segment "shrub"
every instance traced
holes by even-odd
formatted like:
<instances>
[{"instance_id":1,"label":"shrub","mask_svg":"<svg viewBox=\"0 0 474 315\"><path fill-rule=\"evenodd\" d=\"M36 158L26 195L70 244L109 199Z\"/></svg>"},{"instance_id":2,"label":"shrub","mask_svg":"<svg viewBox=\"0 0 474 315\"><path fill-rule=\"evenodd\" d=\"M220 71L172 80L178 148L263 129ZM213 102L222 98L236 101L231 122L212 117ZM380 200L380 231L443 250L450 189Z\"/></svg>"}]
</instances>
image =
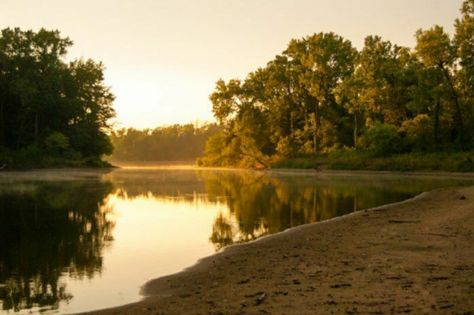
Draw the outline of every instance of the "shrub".
<instances>
[{"instance_id":1,"label":"shrub","mask_svg":"<svg viewBox=\"0 0 474 315\"><path fill-rule=\"evenodd\" d=\"M293 149L291 145L291 143L289 137L284 137L278 142L276 150L279 155L284 157L288 157L289 156L293 153Z\"/></svg>"},{"instance_id":2,"label":"shrub","mask_svg":"<svg viewBox=\"0 0 474 315\"><path fill-rule=\"evenodd\" d=\"M59 132L52 132L45 140L45 145L48 151L53 154L61 154L67 150L70 146L69 139L63 134Z\"/></svg>"},{"instance_id":3,"label":"shrub","mask_svg":"<svg viewBox=\"0 0 474 315\"><path fill-rule=\"evenodd\" d=\"M368 130L365 135L363 140L367 148L371 151L376 155L381 156L385 156L397 153L403 152L404 150L403 140L399 134L396 126L388 124L376 123L373 127Z\"/></svg>"},{"instance_id":4,"label":"shrub","mask_svg":"<svg viewBox=\"0 0 474 315\"><path fill-rule=\"evenodd\" d=\"M424 114L421 114L412 119L404 121L399 131L406 135L405 139L407 144L413 149L417 151L426 151L432 149L433 145L433 127L432 122L428 115Z\"/></svg>"}]
</instances>

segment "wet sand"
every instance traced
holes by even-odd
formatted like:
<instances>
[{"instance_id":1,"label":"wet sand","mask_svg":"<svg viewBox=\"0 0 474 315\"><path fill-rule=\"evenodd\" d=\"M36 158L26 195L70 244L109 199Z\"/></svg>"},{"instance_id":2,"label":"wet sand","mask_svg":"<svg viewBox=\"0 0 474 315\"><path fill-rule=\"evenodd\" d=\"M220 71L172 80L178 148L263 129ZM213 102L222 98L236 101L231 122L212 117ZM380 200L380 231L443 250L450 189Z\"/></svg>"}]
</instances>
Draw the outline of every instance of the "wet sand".
<instances>
[{"instance_id":1,"label":"wet sand","mask_svg":"<svg viewBox=\"0 0 474 315\"><path fill-rule=\"evenodd\" d=\"M180 273L150 281L144 288L147 298L140 302L116 308L88 313L101 315L112 314L397 314L401 313L422 314L474 314L474 187L433 191L405 202L359 212L325 222L303 226L250 243L230 247L218 254L204 259L194 266Z\"/></svg>"}]
</instances>

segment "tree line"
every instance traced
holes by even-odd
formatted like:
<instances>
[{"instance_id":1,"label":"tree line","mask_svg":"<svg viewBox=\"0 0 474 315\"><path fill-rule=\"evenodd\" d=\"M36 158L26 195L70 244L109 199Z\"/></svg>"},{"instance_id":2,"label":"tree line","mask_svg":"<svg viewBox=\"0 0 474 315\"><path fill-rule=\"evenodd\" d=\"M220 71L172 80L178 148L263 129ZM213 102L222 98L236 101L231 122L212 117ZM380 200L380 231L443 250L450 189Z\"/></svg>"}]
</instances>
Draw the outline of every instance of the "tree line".
<instances>
[{"instance_id":1,"label":"tree line","mask_svg":"<svg viewBox=\"0 0 474 315\"><path fill-rule=\"evenodd\" d=\"M219 80L211 97L213 112L223 130L210 138L206 145L205 154L199 161L202 165L268 166L276 159L295 156L305 156L341 150L351 151L356 150L367 151L376 156L383 156L407 152L469 151L474 143L473 115L474 95L474 0L465 0L462 6L460 18L455 21L455 34L451 37L440 25L416 32L416 46L412 49L396 45L377 36L368 36L362 49L356 50L349 41L334 33L319 33L300 39L291 40L286 50L269 62L266 66L248 74L245 80L235 79L227 81Z\"/></svg>"},{"instance_id":2,"label":"tree line","mask_svg":"<svg viewBox=\"0 0 474 315\"><path fill-rule=\"evenodd\" d=\"M186 124L182 125L176 124L168 127L160 127L153 129L138 130L133 128L126 128L114 131L111 135L111 140L115 148L110 160L115 161L133 162L140 161L193 161L204 153L204 146L209 137L217 133L220 128L215 124L206 124L202 126L198 126L191 124Z\"/></svg>"},{"instance_id":3,"label":"tree line","mask_svg":"<svg viewBox=\"0 0 474 315\"><path fill-rule=\"evenodd\" d=\"M36 32L30 30L24 31L18 28L6 28L1 31L0 38L0 163L27 166L49 166L69 161L74 165L85 164L94 165L101 164L100 157L104 154L110 154L113 150L108 134L110 127L109 121L115 113L112 107L114 97L109 88L104 85L104 65L89 59L81 59L69 62L65 60L68 49L73 43L68 37L61 37L60 32L41 29Z\"/></svg>"}]
</instances>

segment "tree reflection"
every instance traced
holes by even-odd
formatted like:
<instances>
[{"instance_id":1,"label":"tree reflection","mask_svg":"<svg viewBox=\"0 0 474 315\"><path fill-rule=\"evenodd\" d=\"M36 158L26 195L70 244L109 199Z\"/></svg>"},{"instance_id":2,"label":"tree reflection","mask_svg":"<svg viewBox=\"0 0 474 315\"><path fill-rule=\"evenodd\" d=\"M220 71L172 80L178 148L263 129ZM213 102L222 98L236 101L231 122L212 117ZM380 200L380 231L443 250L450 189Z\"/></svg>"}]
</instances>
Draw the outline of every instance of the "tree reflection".
<instances>
[{"instance_id":1,"label":"tree reflection","mask_svg":"<svg viewBox=\"0 0 474 315\"><path fill-rule=\"evenodd\" d=\"M211 172L201 171L198 177L204 182L206 194L212 201L212 196L227 196L226 200L230 213L222 213L215 219L210 240L217 250L234 243L246 242L267 234L272 234L296 226L325 220L361 209L365 209L406 199L424 191L460 182L455 180L450 181L446 180L438 181L428 178L416 178L410 179L398 177L390 177L378 179L371 177L323 177L319 178L311 176L273 176L263 173L241 172Z\"/></svg>"},{"instance_id":2,"label":"tree reflection","mask_svg":"<svg viewBox=\"0 0 474 315\"><path fill-rule=\"evenodd\" d=\"M221 213L215 220L212 230L212 234L209 240L215 245L218 250L226 246L233 244L234 240L234 233L232 230L233 228L231 222Z\"/></svg>"},{"instance_id":3,"label":"tree reflection","mask_svg":"<svg viewBox=\"0 0 474 315\"><path fill-rule=\"evenodd\" d=\"M326 219L352 211L354 206L354 197L350 192L317 185L310 183L301 184L297 181L285 180L260 174L242 173L223 173L219 174L204 172L200 176L204 181L207 193L212 196L228 196L227 201L230 213L227 217L222 214L215 220L211 241L218 249L236 242L244 242L255 239L263 235L279 232L291 227Z\"/></svg>"},{"instance_id":4,"label":"tree reflection","mask_svg":"<svg viewBox=\"0 0 474 315\"><path fill-rule=\"evenodd\" d=\"M118 189L116 192L119 196L128 199L133 199L142 197L146 197L151 194L152 196L160 198L177 198L192 201L197 193L200 195L205 193L204 186L194 171L184 170L136 170L132 171L113 172L107 178L114 182Z\"/></svg>"},{"instance_id":5,"label":"tree reflection","mask_svg":"<svg viewBox=\"0 0 474 315\"><path fill-rule=\"evenodd\" d=\"M91 277L102 270L102 249L111 242L114 223L109 217L110 210L105 205L105 199L112 190L111 183L71 182L37 183L15 184L15 191L0 185L0 299L3 309L17 311L34 307L49 306L57 307L59 302L68 300L73 297L67 292L65 284L60 284L60 277L65 274L75 278Z\"/></svg>"},{"instance_id":6,"label":"tree reflection","mask_svg":"<svg viewBox=\"0 0 474 315\"><path fill-rule=\"evenodd\" d=\"M211 234L209 238L217 250L232 244L250 241L267 234L276 233L295 226L325 220L361 209L365 209L403 200L427 190L461 184L464 180L423 177L411 177L391 175L382 176L360 175L341 175L313 174L313 176L283 175L272 173L245 171L222 171L205 169L196 171L182 170L129 171L112 173L110 178L117 186L116 194L123 198L132 199L140 197L170 201L211 203L224 206L213 222Z\"/></svg>"}]
</instances>

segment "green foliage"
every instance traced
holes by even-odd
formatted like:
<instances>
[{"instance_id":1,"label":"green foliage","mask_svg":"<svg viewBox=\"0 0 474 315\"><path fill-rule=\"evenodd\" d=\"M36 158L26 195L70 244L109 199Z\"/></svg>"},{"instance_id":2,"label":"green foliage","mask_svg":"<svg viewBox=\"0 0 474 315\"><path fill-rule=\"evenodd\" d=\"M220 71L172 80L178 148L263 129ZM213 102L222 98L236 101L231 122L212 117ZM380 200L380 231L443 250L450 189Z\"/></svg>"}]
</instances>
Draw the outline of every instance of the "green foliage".
<instances>
[{"instance_id":1,"label":"green foliage","mask_svg":"<svg viewBox=\"0 0 474 315\"><path fill-rule=\"evenodd\" d=\"M455 21L456 33L453 39L439 25L426 30L419 30L416 34L417 43L415 49L397 46L377 36L367 36L363 50L358 51L353 48L350 42L333 33L319 33L300 39L291 40L287 48L264 67L252 72L243 80L218 81L215 90L210 96L214 113L222 128L222 135L209 141L209 148L201 160L204 165L225 165L259 167L267 167L288 161L295 161L307 164L305 157L313 156L310 160L345 149L366 151L371 156L388 156L404 152L468 151L474 144L474 45L472 40L474 33L474 0L465 0L461 10L462 18Z\"/></svg>"},{"instance_id":2,"label":"green foliage","mask_svg":"<svg viewBox=\"0 0 474 315\"><path fill-rule=\"evenodd\" d=\"M204 157L198 159L196 163L200 166L212 165L215 166L222 166L231 165L237 161L232 161L232 163L229 163L228 158L225 153L228 146L226 142L226 137L223 132L219 132L209 137L205 145Z\"/></svg>"},{"instance_id":3,"label":"green foliage","mask_svg":"<svg viewBox=\"0 0 474 315\"><path fill-rule=\"evenodd\" d=\"M414 152L410 153L394 154L390 156L376 156L370 151L359 150L355 151L350 150L348 151L340 151L332 153L315 156L305 156L292 158L282 159L272 164L273 168L295 168L306 169L329 170L360 170L383 171L400 171L404 172L411 171L435 171L458 172L474 172L474 153L470 152L456 152L428 153Z\"/></svg>"},{"instance_id":4,"label":"green foliage","mask_svg":"<svg viewBox=\"0 0 474 315\"><path fill-rule=\"evenodd\" d=\"M10 156L9 160L13 167L29 167L43 166L43 162L49 160L66 160L70 158L100 159L103 154L111 154L112 148L108 135L110 129L109 120L115 115L112 106L114 98L109 88L104 85L104 66L91 60L80 60L69 62L65 60L68 48L73 44L69 38L62 38L59 32L41 29L37 32L6 28L0 33L0 148Z\"/></svg>"},{"instance_id":5,"label":"green foliage","mask_svg":"<svg viewBox=\"0 0 474 315\"><path fill-rule=\"evenodd\" d=\"M438 90L443 90L446 92L442 95L436 95L439 101L444 100L448 105L452 111L453 134L455 142L458 142L462 149L466 149L472 143L467 143L465 131L465 122L466 118L461 105L463 100L460 97L460 89L456 85L456 64L458 60L457 52L459 49L450 38L448 34L444 32L443 28L439 26L435 26L428 30L419 30L416 34L417 40L416 53L425 67L432 70L433 75L437 73L437 77L441 78L438 82ZM436 117L435 121L439 118Z\"/></svg>"},{"instance_id":6,"label":"green foliage","mask_svg":"<svg viewBox=\"0 0 474 315\"><path fill-rule=\"evenodd\" d=\"M452 64L455 60L456 56L456 48L453 44L448 34L444 32L444 29L440 26L437 25L427 31L418 30L416 34L417 41L416 50L423 63L428 66L440 66Z\"/></svg>"},{"instance_id":7,"label":"green foliage","mask_svg":"<svg viewBox=\"0 0 474 315\"><path fill-rule=\"evenodd\" d=\"M277 143L276 150L279 155L283 157L286 157L291 156L292 152L293 154L293 149L289 137L284 137Z\"/></svg>"},{"instance_id":8,"label":"green foliage","mask_svg":"<svg viewBox=\"0 0 474 315\"><path fill-rule=\"evenodd\" d=\"M207 140L218 132L219 128L214 124L208 124L198 127L190 124L184 125L175 125L167 127L162 127L154 129L137 130L132 128L126 129L121 129L113 132L110 137L115 149L113 154L110 159L113 161L129 162L134 161L189 161L194 160L204 153L204 147ZM213 156L218 152L212 152Z\"/></svg>"},{"instance_id":9,"label":"green foliage","mask_svg":"<svg viewBox=\"0 0 474 315\"><path fill-rule=\"evenodd\" d=\"M403 151L403 145L401 136L399 134L396 126L388 124L376 123L373 127L368 130L364 138L365 146L376 155L381 156L385 155L389 155Z\"/></svg>"},{"instance_id":10,"label":"green foliage","mask_svg":"<svg viewBox=\"0 0 474 315\"><path fill-rule=\"evenodd\" d=\"M45 140L45 145L48 150L54 154L60 154L67 150L70 146L69 139L63 134L59 132L52 132Z\"/></svg>"},{"instance_id":11,"label":"green foliage","mask_svg":"<svg viewBox=\"0 0 474 315\"><path fill-rule=\"evenodd\" d=\"M405 135L405 144L408 145L408 148L415 151L428 151L434 148L433 139L433 124L430 118L427 114L419 114L415 118L404 121L399 131Z\"/></svg>"},{"instance_id":12,"label":"green foliage","mask_svg":"<svg viewBox=\"0 0 474 315\"><path fill-rule=\"evenodd\" d=\"M15 165L18 166L18 165L24 168L32 168L39 164L41 159L42 153L39 147L35 144L32 144L22 148L19 150L14 152L13 156L13 160Z\"/></svg>"}]
</instances>

